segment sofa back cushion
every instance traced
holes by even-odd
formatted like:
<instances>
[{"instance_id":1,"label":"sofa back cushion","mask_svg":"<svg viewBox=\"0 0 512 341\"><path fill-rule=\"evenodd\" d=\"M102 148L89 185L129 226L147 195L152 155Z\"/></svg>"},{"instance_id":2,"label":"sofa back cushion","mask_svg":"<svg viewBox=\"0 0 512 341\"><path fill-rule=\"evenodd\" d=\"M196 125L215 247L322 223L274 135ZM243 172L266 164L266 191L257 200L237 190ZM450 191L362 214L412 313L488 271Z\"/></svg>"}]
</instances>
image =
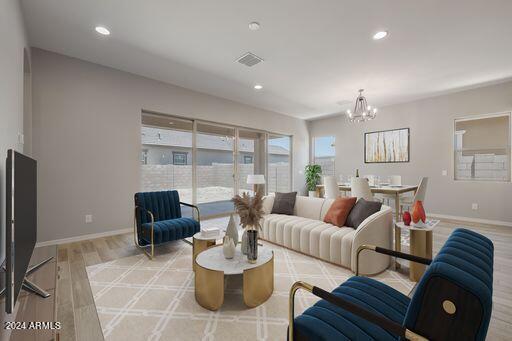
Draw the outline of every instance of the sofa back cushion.
<instances>
[{"instance_id":1,"label":"sofa back cushion","mask_svg":"<svg viewBox=\"0 0 512 341\"><path fill-rule=\"evenodd\" d=\"M310 219L321 220L320 218L323 204L325 200L322 198L314 198L303 196L297 196L294 211L294 215Z\"/></svg>"},{"instance_id":2,"label":"sofa back cushion","mask_svg":"<svg viewBox=\"0 0 512 341\"><path fill-rule=\"evenodd\" d=\"M292 215L294 214L294 210L297 194L297 192L281 193L277 192L275 195L274 201L271 213L274 214L279 214Z\"/></svg>"},{"instance_id":3,"label":"sofa back cushion","mask_svg":"<svg viewBox=\"0 0 512 341\"><path fill-rule=\"evenodd\" d=\"M325 199L322 206L321 210L320 219L321 220L323 221L332 204L334 203L335 199Z\"/></svg>"},{"instance_id":4,"label":"sofa back cushion","mask_svg":"<svg viewBox=\"0 0 512 341\"><path fill-rule=\"evenodd\" d=\"M373 214L380 211L382 203L374 201L370 201L363 199L365 198L360 198L356 203L350 212L346 220L345 226L352 227L356 229L364 220Z\"/></svg>"},{"instance_id":5,"label":"sofa back cushion","mask_svg":"<svg viewBox=\"0 0 512 341\"><path fill-rule=\"evenodd\" d=\"M355 197L340 197L335 199L334 203L330 207L323 220L324 222L333 224L339 227L343 227L349 214L351 210L354 206L356 202L357 198Z\"/></svg>"},{"instance_id":6,"label":"sofa back cushion","mask_svg":"<svg viewBox=\"0 0 512 341\"><path fill-rule=\"evenodd\" d=\"M493 264L494 248L491 240L473 231L459 228L452 233L422 277L417 286L405 316L404 326L431 340L485 340L492 312L493 270Z\"/></svg>"}]
</instances>

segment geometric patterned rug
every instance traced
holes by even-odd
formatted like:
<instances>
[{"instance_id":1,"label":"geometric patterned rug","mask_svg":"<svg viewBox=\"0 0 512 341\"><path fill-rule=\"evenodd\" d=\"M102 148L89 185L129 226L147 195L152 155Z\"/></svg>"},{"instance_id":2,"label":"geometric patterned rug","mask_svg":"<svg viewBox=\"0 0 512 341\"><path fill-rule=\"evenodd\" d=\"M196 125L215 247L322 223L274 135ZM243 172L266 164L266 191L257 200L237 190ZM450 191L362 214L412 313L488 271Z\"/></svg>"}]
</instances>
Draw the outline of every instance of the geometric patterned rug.
<instances>
[{"instance_id":1,"label":"geometric patterned rug","mask_svg":"<svg viewBox=\"0 0 512 341\"><path fill-rule=\"evenodd\" d=\"M243 304L241 287L242 283L242 276L230 276L226 283L224 303L218 311L214 312L204 309L196 303L194 295L194 274L191 267L192 246L182 241L171 243L171 252L159 254L152 261L142 254L87 267L87 272L105 340L281 340L286 339L286 332L288 324L288 296L291 285L298 280L302 280L330 291L354 274L350 270L268 243L263 243L274 250L274 293L263 305L250 309ZM388 270L374 277L407 295L414 285L405 275ZM305 291L299 291L296 297L296 314L300 313L319 299Z\"/></svg>"}]
</instances>

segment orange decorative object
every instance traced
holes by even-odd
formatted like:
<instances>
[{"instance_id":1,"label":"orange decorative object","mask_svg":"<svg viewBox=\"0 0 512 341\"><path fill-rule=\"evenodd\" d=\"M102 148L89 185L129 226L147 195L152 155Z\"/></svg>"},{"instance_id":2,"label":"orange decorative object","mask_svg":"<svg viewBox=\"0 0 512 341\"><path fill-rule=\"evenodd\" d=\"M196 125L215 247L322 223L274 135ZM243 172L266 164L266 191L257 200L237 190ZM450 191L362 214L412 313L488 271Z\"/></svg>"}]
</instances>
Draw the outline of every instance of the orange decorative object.
<instances>
[{"instance_id":1,"label":"orange decorative object","mask_svg":"<svg viewBox=\"0 0 512 341\"><path fill-rule=\"evenodd\" d=\"M406 226L410 226L411 220L412 220L411 215L409 211L405 211L403 214L403 221Z\"/></svg>"},{"instance_id":2,"label":"orange decorative object","mask_svg":"<svg viewBox=\"0 0 512 341\"><path fill-rule=\"evenodd\" d=\"M426 216L425 211L423 206L422 201L416 201L413 206L412 215L412 219L415 224L419 222L421 220L424 224L426 221Z\"/></svg>"}]
</instances>

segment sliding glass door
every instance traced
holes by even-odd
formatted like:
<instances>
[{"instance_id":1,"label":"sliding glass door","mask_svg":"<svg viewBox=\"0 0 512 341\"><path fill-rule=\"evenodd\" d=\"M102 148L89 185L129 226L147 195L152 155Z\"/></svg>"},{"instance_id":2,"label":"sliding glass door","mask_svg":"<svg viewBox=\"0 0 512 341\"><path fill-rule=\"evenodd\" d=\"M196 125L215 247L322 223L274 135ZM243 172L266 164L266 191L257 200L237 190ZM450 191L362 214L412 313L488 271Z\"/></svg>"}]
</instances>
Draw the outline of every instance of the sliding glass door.
<instances>
[{"instance_id":1,"label":"sliding glass door","mask_svg":"<svg viewBox=\"0 0 512 341\"><path fill-rule=\"evenodd\" d=\"M230 201L235 192L234 173L234 152L235 130L232 128L202 123L198 122L196 136L196 172L197 204L210 203L218 203L219 206L225 204L229 207L233 207Z\"/></svg>"},{"instance_id":2,"label":"sliding glass door","mask_svg":"<svg viewBox=\"0 0 512 341\"><path fill-rule=\"evenodd\" d=\"M238 131L238 146L237 150L238 154L238 165L237 169L238 173L238 185L239 193L246 192L253 193L254 185L247 183L248 175L253 175L258 174L265 175L265 148L266 134L263 132L239 128ZM265 185L261 183L259 189L265 191Z\"/></svg>"},{"instance_id":3,"label":"sliding glass door","mask_svg":"<svg viewBox=\"0 0 512 341\"><path fill-rule=\"evenodd\" d=\"M142 113L140 166L141 172L141 191L159 191L177 189L182 201L197 204L203 217L233 213L232 197L237 193L247 192L253 193L254 184L248 183L248 175L264 175L266 183L257 186L266 193L291 191L291 137L267 133L267 132L200 121L189 120L162 115L147 113Z\"/></svg>"},{"instance_id":4,"label":"sliding glass door","mask_svg":"<svg viewBox=\"0 0 512 341\"><path fill-rule=\"evenodd\" d=\"M268 136L267 150L268 176L268 193L283 192L287 192L291 191L291 185L292 181L291 176L291 136L276 135L270 134Z\"/></svg>"},{"instance_id":5,"label":"sliding glass door","mask_svg":"<svg viewBox=\"0 0 512 341\"><path fill-rule=\"evenodd\" d=\"M160 191L172 189L176 189L179 193L181 200L187 202L193 202L192 150L193 132L193 122L174 118L153 116L143 116L142 120L141 139L140 171L141 177L141 191Z\"/></svg>"}]
</instances>

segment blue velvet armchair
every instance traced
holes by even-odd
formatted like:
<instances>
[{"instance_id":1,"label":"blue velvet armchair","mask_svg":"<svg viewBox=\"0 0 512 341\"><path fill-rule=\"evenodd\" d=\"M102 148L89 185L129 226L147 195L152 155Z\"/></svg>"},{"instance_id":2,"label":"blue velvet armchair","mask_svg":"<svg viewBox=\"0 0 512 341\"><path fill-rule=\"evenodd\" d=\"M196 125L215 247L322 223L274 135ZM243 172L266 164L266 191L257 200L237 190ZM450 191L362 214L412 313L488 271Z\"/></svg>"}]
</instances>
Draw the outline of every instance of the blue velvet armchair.
<instances>
[{"instance_id":1,"label":"blue velvet armchair","mask_svg":"<svg viewBox=\"0 0 512 341\"><path fill-rule=\"evenodd\" d=\"M135 244L144 251L149 258L153 260L154 254L154 246L160 244L189 237L200 231L200 213L197 206L180 202L179 195L175 189L171 191L146 192L136 193L134 197L135 203L134 234ZM186 217L182 217L181 205L187 206L193 208L197 215L196 219ZM150 247L150 252L146 251Z\"/></svg>"},{"instance_id":2,"label":"blue velvet armchair","mask_svg":"<svg viewBox=\"0 0 512 341\"><path fill-rule=\"evenodd\" d=\"M450 236L434 260L427 259L368 245L362 246L359 251L373 251L429 265L425 273L419 282L411 298L384 284L370 278L355 276L346 281L330 293L322 289L303 282L295 282L290 292L290 322L288 332L288 340L397 340L401 339L418 340L485 340L492 312L493 270L494 245L488 238L467 229L457 229ZM294 319L294 294L299 289L304 289L323 299Z\"/></svg>"}]
</instances>

